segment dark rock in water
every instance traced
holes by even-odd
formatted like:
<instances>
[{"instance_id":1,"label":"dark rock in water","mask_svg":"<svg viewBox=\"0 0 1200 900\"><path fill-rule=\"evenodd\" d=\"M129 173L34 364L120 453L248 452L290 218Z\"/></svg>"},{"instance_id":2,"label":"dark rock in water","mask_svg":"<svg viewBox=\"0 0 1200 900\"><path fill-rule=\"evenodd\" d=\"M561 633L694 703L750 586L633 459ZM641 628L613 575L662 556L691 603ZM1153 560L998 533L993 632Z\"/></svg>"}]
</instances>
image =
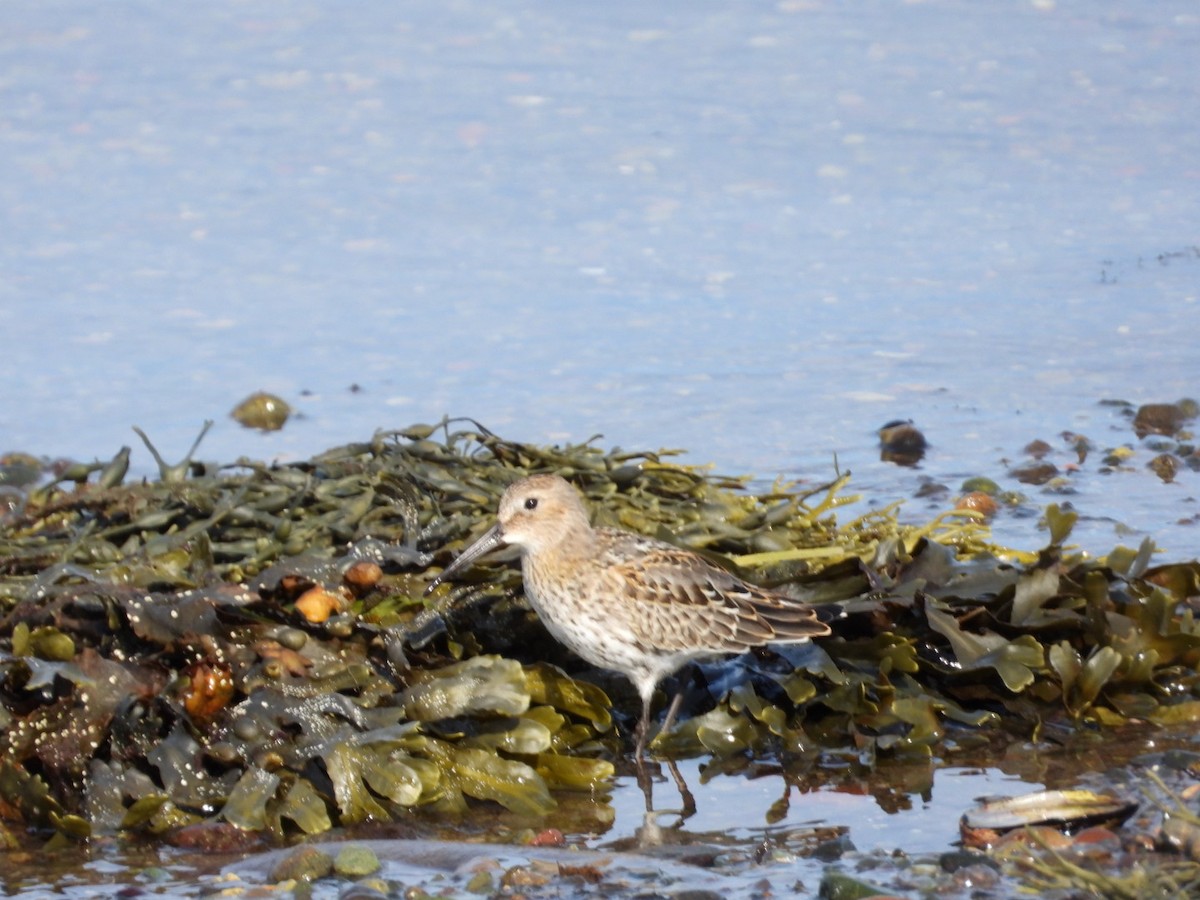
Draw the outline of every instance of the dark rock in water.
<instances>
[{"instance_id":1,"label":"dark rock in water","mask_svg":"<svg viewBox=\"0 0 1200 900\"><path fill-rule=\"evenodd\" d=\"M940 498L944 497L950 493L950 488L946 485L933 479L927 477L923 477L920 482L919 486L913 496L917 498Z\"/></svg>"},{"instance_id":2,"label":"dark rock in water","mask_svg":"<svg viewBox=\"0 0 1200 900\"><path fill-rule=\"evenodd\" d=\"M1161 453L1152 459L1147 465L1163 482L1170 483L1174 480L1178 470L1179 464L1178 460L1172 455L1168 453Z\"/></svg>"},{"instance_id":3,"label":"dark rock in water","mask_svg":"<svg viewBox=\"0 0 1200 900\"><path fill-rule=\"evenodd\" d=\"M1037 439L1027 444L1023 451L1035 459L1041 459L1050 454L1053 449L1050 444L1043 440Z\"/></svg>"},{"instance_id":4,"label":"dark rock in water","mask_svg":"<svg viewBox=\"0 0 1200 900\"><path fill-rule=\"evenodd\" d=\"M912 466L922 459L927 448L927 442L922 432L915 427L910 420L894 420L881 427L878 432L880 440L881 460L899 465Z\"/></svg>"},{"instance_id":5,"label":"dark rock in water","mask_svg":"<svg viewBox=\"0 0 1200 900\"><path fill-rule=\"evenodd\" d=\"M856 848L848 834L842 834L832 840L824 841L815 848L812 853L813 858L826 862L833 862L842 858L845 854L854 852Z\"/></svg>"},{"instance_id":6,"label":"dark rock in water","mask_svg":"<svg viewBox=\"0 0 1200 900\"><path fill-rule=\"evenodd\" d=\"M1171 404L1155 403L1140 406L1135 415L1133 422L1135 432L1139 438L1143 438L1150 434L1173 436L1180 430L1185 420L1184 411L1179 404Z\"/></svg>"},{"instance_id":7,"label":"dark rock in water","mask_svg":"<svg viewBox=\"0 0 1200 900\"><path fill-rule=\"evenodd\" d=\"M1022 483L1040 485L1049 481L1058 474L1058 469L1054 464L1050 463L1033 462L1025 465L1019 466L1011 470L1010 474Z\"/></svg>"},{"instance_id":8,"label":"dark rock in water","mask_svg":"<svg viewBox=\"0 0 1200 900\"><path fill-rule=\"evenodd\" d=\"M967 849L948 852L941 855L938 860L939 864L944 871L951 872L974 865L985 865L994 869L999 869L1001 864L979 851Z\"/></svg>"}]
</instances>

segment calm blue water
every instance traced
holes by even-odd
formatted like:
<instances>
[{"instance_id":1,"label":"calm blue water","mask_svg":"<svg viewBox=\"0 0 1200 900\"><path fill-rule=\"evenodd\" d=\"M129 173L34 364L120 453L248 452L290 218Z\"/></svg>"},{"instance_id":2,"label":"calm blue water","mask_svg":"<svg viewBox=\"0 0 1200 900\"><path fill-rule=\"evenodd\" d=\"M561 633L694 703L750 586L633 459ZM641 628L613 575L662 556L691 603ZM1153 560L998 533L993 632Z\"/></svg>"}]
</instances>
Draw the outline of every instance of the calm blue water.
<instances>
[{"instance_id":1,"label":"calm blue water","mask_svg":"<svg viewBox=\"0 0 1200 900\"><path fill-rule=\"evenodd\" d=\"M1200 475L1187 469L1166 485L1144 469L1152 454L1104 397L1140 403L1200 395L1200 7L1192 0L1134 4L1108 0L720 3L690 0L535 3L456 0L389 2L4 0L0 19L0 449L93 459L133 445L135 473L154 471L131 426L143 426L170 460L182 456L205 418L217 420L200 457L302 458L386 428L466 414L513 439L578 442L598 433L624 448L682 447L722 471L825 481L838 463L873 504L912 497L924 476L951 485L978 474L1018 487L1005 473L1034 437L1052 442L1059 467L1072 460L1058 433L1081 431L1099 447L1136 446L1131 471L1104 475L1094 453L1061 497L1026 488L1037 504L1068 499L1085 515L1075 535L1093 553L1152 534L1174 559L1197 555ZM942 848L980 782L941 776L933 795L896 814L836 792L796 798L789 824L846 823L860 847ZM690 830L760 830L781 786L722 779L697 790L701 811ZM275 435L244 431L226 415L241 398L260 388L282 394L303 414ZM880 463L874 430L890 419L912 417L933 444L920 470ZM996 537L1025 549L1040 545L1036 517L998 519ZM631 834L641 821L639 794L620 784L612 838ZM923 520L949 502L909 501L907 515Z\"/></svg>"},{"instance_id":2,"label":"calm blue water","mask_svg":"<svg viewBox=\"0 0 1200 900\"><path fill-rule=\"evenodd\" d=\"M146 428L168 458L182 456L204 418L218 420L200 456L297 458L392 427L466 414L517 440L578 441L597 433L626 448L682 447L722 470L823 480L838 461L877 503L911 496L922 474L956 485L966 475L1002 476L1029 440L1080 430L1102 447L1136 441L1126 422L1098 400L1169 401L1200 393L1200 130L1200 8L1193 2L1018 2L532 3L105 2L10 0L0 6L0 372L0 449L104 459L131 443L137 472L153 470L130 425ZM1153 453L1140 449L1134 472L1100 476L1094 459L1075 478L1083 544L1098 553L1149 531L1173 554L1195 555L1200 537L1176 520L1197 514L1197 473L1165 486L1142 469ZM913 417L934 445L920 471L879 463L873 431L888 419ZM277 435L246 432L226 416L236 402L257 388L281 393L304 414ZM1038 543L1033 521L1003 519L996 532L1023 547Z\"/></svg>"}]
</instances>

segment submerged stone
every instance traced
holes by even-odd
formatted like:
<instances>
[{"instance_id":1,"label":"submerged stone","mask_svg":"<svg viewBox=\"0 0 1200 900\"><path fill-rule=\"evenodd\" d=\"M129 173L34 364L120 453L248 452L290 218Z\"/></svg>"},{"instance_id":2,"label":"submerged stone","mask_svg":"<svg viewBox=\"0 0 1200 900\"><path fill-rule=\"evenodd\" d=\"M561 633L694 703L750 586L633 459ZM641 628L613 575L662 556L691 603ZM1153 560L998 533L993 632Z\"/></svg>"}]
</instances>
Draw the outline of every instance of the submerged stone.
<instances>
[{"instance_id":1,"label":"submerged stone","mask_svg":"<svg viewBox=\"0 0 1200 900\"><path fill-rule=\"evenodd\" d=\"M337 874L347 877L357 878L373 874L382 867L376 853L368 847L358 844L348 844L339 849L333 864L333 869Z\"/></svg>"},{"instance_id":2,"label":"submerged stone","mask_svg":"<svg viewBox=\"0 0 1200 900\"><path fill-rule=\"evenodd\" d=\"M270 880L276 883L289 881L306 882L315 881L332 873L334 868L334 859L327 853L315 847L302 846L280 859L270 871Z\"/></svg>"}]
</instances>

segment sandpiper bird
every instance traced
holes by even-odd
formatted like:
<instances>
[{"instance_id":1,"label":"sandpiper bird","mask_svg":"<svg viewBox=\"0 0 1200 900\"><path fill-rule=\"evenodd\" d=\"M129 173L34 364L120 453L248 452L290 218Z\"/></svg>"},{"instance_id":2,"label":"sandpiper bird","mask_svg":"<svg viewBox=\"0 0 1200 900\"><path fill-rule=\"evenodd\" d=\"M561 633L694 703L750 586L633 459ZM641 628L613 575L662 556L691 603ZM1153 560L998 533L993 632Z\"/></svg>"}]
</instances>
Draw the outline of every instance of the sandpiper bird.
<instances>
[{"instance_id":1,"label":"sandpiper bird","mask_svg":"<svg viewBox=\"0 0 1200 900\"><path fill-rule=\"evenodd\" d=\"M558 475L534 475L513 483L501 497L497 522L432 581L425 593L491 550L503 545L520 547L525 594L551 634L582 658L599 667L619 671L631 680L643 701L635 757L640 763L646 746L652 697L658 683L690 661L719 654L736 653L771 642L798 643L829 634L829 627L817 619L814 609L799 601L746 583L688 550L622 530L592 527L579 493ZM662 727L664 734L672 725L681 697L676 695Z\"/></svg>"}]
</instances>

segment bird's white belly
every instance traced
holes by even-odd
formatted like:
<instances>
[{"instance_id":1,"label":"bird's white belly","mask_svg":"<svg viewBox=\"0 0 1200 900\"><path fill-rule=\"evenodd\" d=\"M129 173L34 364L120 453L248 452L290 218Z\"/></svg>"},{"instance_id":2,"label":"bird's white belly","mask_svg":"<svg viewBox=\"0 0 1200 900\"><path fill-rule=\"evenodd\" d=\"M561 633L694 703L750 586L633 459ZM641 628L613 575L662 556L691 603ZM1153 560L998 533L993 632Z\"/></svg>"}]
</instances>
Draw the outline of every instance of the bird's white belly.
<instances>
[{"instance_id":1,"label":"bird's white belly","mask_svg":"<svg viewBox=\"0 0 1200 900\"><path fill-rule=\"evenodd\" d=\"M548 593L539 590L535 581L526 579L526 595L550 634L584 660L599 667L621 672L639 684L649 677L656 681L676 671L689 661L707 655L702 650L666 650L648 643L633 627L628 617L612 615L606 604L598 602L584 603L557 592Z\"/></svg>"}]
</instances>

